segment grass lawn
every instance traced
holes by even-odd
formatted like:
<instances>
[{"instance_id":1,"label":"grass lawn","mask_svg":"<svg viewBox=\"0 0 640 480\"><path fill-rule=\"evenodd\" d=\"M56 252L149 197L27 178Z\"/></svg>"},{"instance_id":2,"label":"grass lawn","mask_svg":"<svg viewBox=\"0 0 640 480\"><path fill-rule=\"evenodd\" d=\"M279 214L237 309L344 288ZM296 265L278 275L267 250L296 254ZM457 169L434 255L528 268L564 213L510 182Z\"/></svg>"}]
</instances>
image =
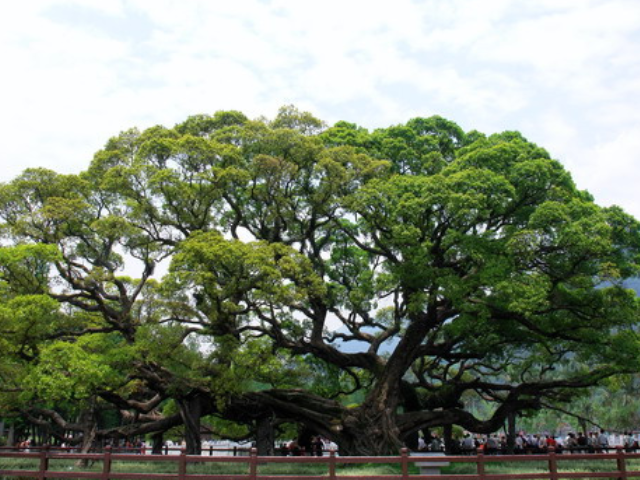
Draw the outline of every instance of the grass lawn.
<instances>
[{"instance_id":1,"label":"grass lawn","mask_svg":"<svg viewBox=\"0 0 640 480\"><path fill-rule=\"evenodd\" d=\"M129 461L113 461L111 470L118 473L177 474L178 464L175 457L161 457L166 461L144 461L141 456ZM313 475L328 476L328 466L324 464L311 464L269 463L258 465L258 475ZM600 472L616 470L616 460L571 460L569 456L558 456L558 472ZM548 471L547 461L508 462L500 461L486 463L485 470L488 474L543 473ZM336 474L341 475L398 475L402 472L399 464L340 464L338 459ZM201 462L187 464L187 474L248 474L249 470L248 464L229 462ZM102 462L98 461L87 467L78 467L75 460L50 459L49 467L50 471L91 472L101 472L103 467ZM0 470L38 470L39 460L35 458L29 459L0 458ZM443 468L442 473L451 474L474 474L478 471L475 463L452 463L449 467ZM640 470L640 460L627 460L627 471ZM417 468L411 462L409 473L414 474L419 473ZM28 477L18 477L22 480ZM8 477L0 477L3 480Z\"/></svg>"},{"instance_id":2,"label":"grass lawn","mask_svg":"<svg viewBox=\"0 0 640 480\"><path fill-rule=\"evenodd\" d=\"M177 474L178 464L175 457L161 457L169 460L163 461L152 461L146 462L139 458L134 461L113 461L111 471L120 473L171 474ZM258 464L258 475L315 475L328 476L328 464L299 463L297 464L285 463ZM249 473L249 467L248 463L224 462L201 462L187 464L187 474L237 474L244 475ZM392 475L401 473L401 468L399 464L340 464L338 459L336 470L337 475ZM75 460L50 459L49 470L53 471L88 472L101 472L103 467L102 462L98 461L86 467L78 467ZM39 463L38 458L28 459L0 458L0 470L12 470L37 471ZM417 474L419 470L410 463L410 473ZM19 477L23 479L28 477Z\"/></svg>"},{"instance_id":3,"label":"grass lawn","mask_svg":"<svg viewBox=\"0 0 640 480\"><path fill-rule=\"evenodd\" d=\"M565 472L569 473L576 472L595 472L616 471L617 467L616 460L571 460L569 455L558 456L557 468L560 473ZM544 461L535 461L531 460L523 462L506 462L498 461L485 464L485 473L490 474L514 474L537 473L544 473L548 472L548 462ZM477 473L477 468L475 463L452 463L450 466L442 469L442 473L453 474L472 474ZM626 465L627 471L640 470L640 459L627 460Z\"/></svg>"}]
</instances>

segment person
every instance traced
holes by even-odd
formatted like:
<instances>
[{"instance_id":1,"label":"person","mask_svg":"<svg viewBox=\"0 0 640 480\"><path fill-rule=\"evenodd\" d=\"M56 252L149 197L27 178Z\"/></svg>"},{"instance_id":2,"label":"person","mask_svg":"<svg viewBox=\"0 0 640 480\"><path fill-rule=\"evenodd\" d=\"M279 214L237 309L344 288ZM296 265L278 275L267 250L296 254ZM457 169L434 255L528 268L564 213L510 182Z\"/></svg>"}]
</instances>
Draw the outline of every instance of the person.
<instances>
[{"instance_id":1,"label":"person","mask_svg":"<svg viewBox=\"0 0 640 480\"><path fill-rule=\"evenodd\" d=\"M419 436L418 439L418 451L422 452L427 451L427 446L422 436Z\"/></svg>"},{"instance_id":2,"label":"person","mask_svg":"<svg viewBox=\"0 0 640 480\"><path fill-rule=\"evenodd\" d=\"M288 456L289 454L289 449L287 443L283 443L280 448L281 454L283 456Z\"/></svg>"},{"instance_id":3,"label":"person","mask_svg":"<svg viewBox=\"0 0 640 480\"><path fill-rule=\"evenodd\" d=\"M588 442L588 447L589 453L593 453L596 451L597 447L597 437L596 432L591 432L589 433Z\"/></svg>"},{"instance_id":4,"label":"person","mask_svg":"<svg viewBox=\"0 0 640 480\"><path fill-rule=\"evenodd\" d=\"M544 446L545 450L549 451L554 450L557 448L557 443L553 435L554 434L547 434L545 439L545 443L546 445Z\"/></svg>"},{"instance_id":5,"label":"person","mask_svg":"<svg viewBox=\"0 0 640 480\"><path fill-rule=\"evenodd\" d=\"M437 434L432 434L432 438L429 444L429 451L434 452L440 452L443 450L441 441L440 440Z\"/></svg>"},{"instance_id":6,"label":"person","mask_svg":"<svg viewBox=\"0 0 640 480\"><path fill-rule=\"evenodd\" d=\"M521 454L524 452L525 440L524 435L525 434L521 433L516 436L515 441L515 445L514 452L517 454Z\"/></svg>"},{"instance_id":7,"label":"person","mask_svg":"<svg viewBox=\"0 0 640 480\"><path fill-rule=\"evenodd\" d=\"M486 451L484 452L488 455L494 455L497 453L499 444L497 436L498 435L494 433L487 438L486 447Z\"/></svg>"},{"instance_id":8,"label":"person","mask_svg":"<svg viewBox=\"0 0 640 480\"><path fill-rule=\"evenodd\" d=\"M601 429L599 434L597 438L597 446L601 449L606 452L608 451L609 445L608 437L603 429Z\"/></svg>"},{"instance_id":9,"label":"person","mask_svg":"<svg viewBox=\"0 0 640 480\"><path fill-rule=\"evenodd\" d=\"M302 455L302 451L300 446L297 441L298 440L293 440L288 444L288 449L291 455L294 456L300 456Z\"/></svg>"},{"instance_id":10,"label":"person","mask_svg":"<svg viewBox=\"0 0 640 480\"><path fill-rule=\"evenodd\" d=\"M578 442L574 433L570 432L567 437L565 441L565 446L569 452L573 452L577 450L578 446Z\"/></svg>"},{"instance_id":11,"label":"person","mask_svg":"<svg viewBox=\"0 0 640 480\"><path fill-rule=\"evenodd\" d=\"M499 444L498 448L500 453L506 453L508 449L508 441L506 435L502 434L499 439Z\"/></svg>"},{"instance_id":12,"label":"person","mask_svg":"<svg viewBox=\"0 0 640 480\"><path fill-rule=\"evenodd\" d=\"M582 453L586 453L588 450L588 440L584 432L580 432L576 440L577 445L579 448L579 452Z\"/></svg>"},{"instance_id":13,"label":"person","mask_svg":"<svg viewBox=\"0 0 640 480\"><path fill-rule=\"evenodd\" d=\"M470 433L468 431L465 435L461 445L463 453L467 455L472 455L475 450L475 443Z\"/></svg>"},{"instance_id":14,"label":"person","mask_svg":"<svg viewBox=\"0 0 640 480\"><path fill-rule=\"evenodd\" d=\"M313 438L311 443L312 451L312 455L320 457L321 456L323 456L324 446L324 444L321 437L318 435Z\"/></svg>"}]
</instances>

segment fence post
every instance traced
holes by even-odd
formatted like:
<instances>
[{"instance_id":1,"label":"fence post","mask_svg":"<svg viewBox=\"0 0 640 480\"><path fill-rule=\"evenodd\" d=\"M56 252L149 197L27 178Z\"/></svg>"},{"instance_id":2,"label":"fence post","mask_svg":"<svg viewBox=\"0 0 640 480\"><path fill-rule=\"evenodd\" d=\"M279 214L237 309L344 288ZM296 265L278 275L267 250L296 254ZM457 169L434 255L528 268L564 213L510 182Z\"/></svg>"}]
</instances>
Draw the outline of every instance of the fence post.
<instances>
[{"instance_id":1,"label":"fence post","mask_svg":"<svg viewBox=\"0 0 640 480\"><path fill-rule=\"evenodd\" d=\"M178 470L178 480L185 480L186 474L187 459L186 456L186 450L184 447L180 449L179 459Z\"/></svg>"},{"instance_id":2,"label":"fence post","mask_svg":"<svg viewBox=\"0 0 640 480\"><path fill-rule=\"evenodd\" d=\"M251 448L250 451L250 469L249 476L250 480L256 480L257 478L257 449L255 448Z\"/></svg>"},{"instance_id":3,"label":"fence post","mask_svg":"<svg viewBox=\"0 0 640 480\"><path fill-rule=\"evenodd\" d=\"M38 480L46 480L46 473L48 469L49 464L49 460L48 456L50 447L51 446L47 445L40 450L39 474Z\"/></svg>"},{"instance_id":4,"label":"fence post","mask_svg":"<svg viewBox=\"0 0 640 480\"><path fill-rule=\"evenodd\" d=\"M336 454L335 449L331 448L329 454L329 480L335 480L336 476Z\"/></svg>"},{"instance_id":5,"label":"fence post","mask_svg":"<svg viewBox=\"0 0 640 480\"><path fill-rule=\"evenodd\" d=\"M111 464L112 446L108 446L104 449L103 456L103 470L101 478L103 480L108 480L110 475Z\"/></svg>"},{"instance_id":6,"label":"fence post","mask_svg":"<svg viewBox=\"0 0 640 480\"><path fill-rule=\"evenodd\" d=\"M477 450L477 472L479 479L480 480L486 480L485 473L485 462L484 449L482 444Z\"/></svg>"},{"instance_id":7,"label":"fence post","mask_svg":"<svg viewBox=\"0 0 640 480\"><path fill-rule=\"evenodd\" d=\"M213 456L213 446L211 445L209 445L209 456Z\"/></svg>"},{"instance_id":8,"label":"fence post","mask_svg":"<svg viewBox=\"0 0 640 480\"><path fill-rule=\"evenodd\" d=\"M558 480L557 463L557 459L555 449L553 446L549 446L548 451L548 467L550 475L550 480Z\"/></svg>"},{"instance_id":9,"label":"fence post","mask_svg":"<svg viewBox=\"0 0 640 480\"><path fill-rule=\"evenodd\" d=\"M401 461L402 479L404 480L408 480L408 450L406 447L401 449Z\"/></svg>"},{"instance_id":10,"label":"fence post","mask_svg":"<svg viewBox=\"0 0 640 480\"><path fill-rule=\"evenodd\" d=\"M621 446L616 447L617 467L620 474L619 480L627 480L628 478L626 470L626 461L624 452L624 448Z\"/></svg>"}]
</instances>

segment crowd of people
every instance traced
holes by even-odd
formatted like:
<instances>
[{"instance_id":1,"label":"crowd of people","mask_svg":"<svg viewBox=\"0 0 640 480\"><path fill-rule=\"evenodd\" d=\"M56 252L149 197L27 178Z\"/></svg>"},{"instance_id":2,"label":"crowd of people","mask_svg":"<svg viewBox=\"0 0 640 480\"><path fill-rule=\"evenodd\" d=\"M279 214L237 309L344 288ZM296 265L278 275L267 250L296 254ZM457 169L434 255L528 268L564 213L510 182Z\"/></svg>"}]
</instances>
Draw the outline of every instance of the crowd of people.
<instances>
[{"instance_id":1,"label":"crowd of people","mask_svg":"<svg viewBox=\"0 0 640 480\"><path fill-rule=\"evenodd\" d=\"M466 431L461 438L453 439L447 449L444 439L434 433L426 440L422 436L418 440L417 452L446 452L455 455L475 455L480 451L487 455L512 453L517 454L533 454L548 453L551 449L559 453L598 453L611 451L620 447L629 452L640 451L640 434L629 432L614 434L601 430L589 432L569 432L564 435L554 435L547 433L533 433L520 432L516 435L511 449L506 435L495 433L488 435L473 434ZM338 446L324 437L317 435L302 440L294 440L282 443L276 450L276 454L287 456L321 456L330 450L339 451ZM114 442L109 441L106 445L125 452L140 453L144 454L148 446L139 438L135 443L130 441ZM14 447L27 452L34 446L30 439L18 442ZM167 454L178 454L180 445L169 441L165 445ZM68 443L61 443L60 448L74 449ZM240 450L249 448L240 446Z\"/></svg>"},{"instance_id":2,"label":"crowd of people","mask_svg":"<svg viewBox=\"0 0 640 480\"><path fill-rule=\"evenodd\" d=\"M519 432L514 439L513 448L513 454L540 454L549 452L551 448L558 453L605 453L622 446L628 452L640 450L640 435L627 432L620 434L612 434L602 430L589 432L569 432L563 435L554 435L547 433L534 433ZM505 454L510 452L506 434L495 433L488 435L474 434L467 432L461 438L453 440L448 453L456 455L474 455L481 451L487 455ZM276 450L277 454L288 456L321 456L330 449L338 450L337 445L320 436L311 437L308 444L301 444L296 440L284 443ZM426 441L422 436L418 440L418 452L440 452L444 453L446 449L444 439L436 434L432 434Z\"/></svg>"},{"instance_id":3,"label":"crowd of people","mask_svg":"<svg viewBox=\"0 0 640 480\"><path fill-rule=\"evenodd\" d=\"M331 449L336 449L337 446L328 440L319 435L312 437L302 444L297 440L295 440L282 444L279 449L279 453L284 456L323 456L324 452Z\"/></svg>"},{"instance_id":4,"label":"crowd of people","mask_svg":"<svg viewBox=\"0 0 640 480\"><path fill-rule=\"evenodd\" d=\"M635 451L640 449L639 438L630 432L625 432L620 435L609 434L603 430L590 432L570 432L563 436L556 436L549 434L528 434L522 431L514 438L513 449L513 454L538 453L547 453L552 447L556 452L579 453L594 453L605 452L618 447L622 447L627 451ZM467 431L461 439L454 439L451 449L453 454L476 454L479 450L488 455L510 452L506 434L500 435L496 433L489 435L473 435ZM432 434L427 442L423 438L419 438L418 450L425 452L445 452L445 443L438 435Z\"/></svg>"}]
</instances>

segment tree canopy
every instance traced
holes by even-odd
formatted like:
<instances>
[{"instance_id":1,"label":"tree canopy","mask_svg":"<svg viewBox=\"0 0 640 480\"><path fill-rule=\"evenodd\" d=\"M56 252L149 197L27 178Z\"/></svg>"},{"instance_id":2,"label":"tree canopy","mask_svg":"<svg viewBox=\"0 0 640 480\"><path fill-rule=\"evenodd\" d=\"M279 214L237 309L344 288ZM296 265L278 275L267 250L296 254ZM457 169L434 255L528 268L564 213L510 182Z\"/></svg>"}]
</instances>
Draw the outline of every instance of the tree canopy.
<instances>
[{"instance_id":1,"label":"tree canopy","mask_svg":"<svg viewBox=\"0 0 640 480\"><path fill-rule=\"evenodd\" d=\"M238 111L193 116L172 128L131 129L111 138L80 175L64 175L45 169L31 169L0 187L0 382L0 405L54 428L82 432L83 438L162 432L184 424L189 451L198 452L201 418L208 415L245 425L263 439L278 422L294 422L335 441L344 453L373 454L392 452L420 429L456 425L477 432L495 431L509 415L571 400L575 392L639 369L638 299L621 281L639 274L640 224L618 207L600 208L588 193L578 189L562 165L516 131L490 135L468 131L441 117L415 118L404 124L370 131L346 121L329 127L308 113L284 106L274 120L251 120ZM105 406L117 410L123 422L106 427L97 414ZM494 405L490 414L479 418L470 407L478 397ZM92 422L81 424L66 419L80 408Z\"/></svg>"}]
</instances>

